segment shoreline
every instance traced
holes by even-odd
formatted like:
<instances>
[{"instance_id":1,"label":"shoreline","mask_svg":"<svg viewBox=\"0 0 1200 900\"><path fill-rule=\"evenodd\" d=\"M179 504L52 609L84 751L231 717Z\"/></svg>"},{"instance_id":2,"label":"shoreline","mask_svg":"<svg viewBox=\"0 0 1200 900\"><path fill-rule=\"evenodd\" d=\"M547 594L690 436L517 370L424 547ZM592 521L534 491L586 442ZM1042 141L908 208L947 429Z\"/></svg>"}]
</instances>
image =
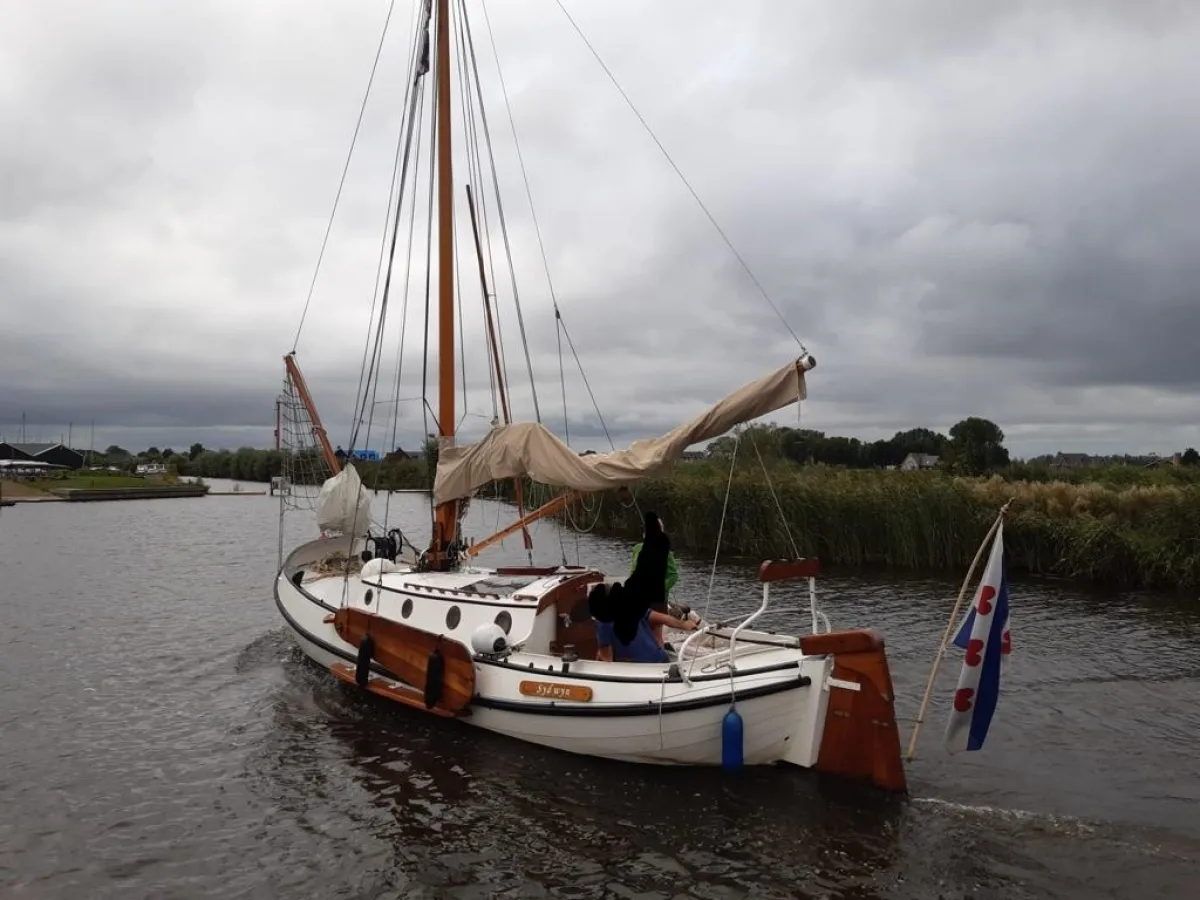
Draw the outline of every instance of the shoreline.
<instances>
[{"instance_id":1,"label":"shoreline","mask_svg":"<svg viewBox=\"0 0 1200 900\"><path fill-rule=\"evenodd\" d=\"M793 539L800 555L817 556L830 571L873 570L929 575L963 575L1003 503L1013 500L1003 534L1010 571L1101 587L1182 591L1200 589L1200 485L1166 485L1119 488L1093 484L1045 483L963 478L940 474L800 467L772 472L770 485L762 476L738 472L731 483L709 467L682 468L641 482L634 493L618 490L592 495L554 518L567 529L635 541L641 535L641 511L654 510L663 519L675 550L711 559L720 536L722 558L791 558ZM525 508L534 509L551 497L545 487L524 483ZM494 485L489 497L512 504L512 484ZM726 484L729 488L728 513L721 527ZM787 528L782 527L779 506L786 516Z\"/></svg>"}]
</instances>

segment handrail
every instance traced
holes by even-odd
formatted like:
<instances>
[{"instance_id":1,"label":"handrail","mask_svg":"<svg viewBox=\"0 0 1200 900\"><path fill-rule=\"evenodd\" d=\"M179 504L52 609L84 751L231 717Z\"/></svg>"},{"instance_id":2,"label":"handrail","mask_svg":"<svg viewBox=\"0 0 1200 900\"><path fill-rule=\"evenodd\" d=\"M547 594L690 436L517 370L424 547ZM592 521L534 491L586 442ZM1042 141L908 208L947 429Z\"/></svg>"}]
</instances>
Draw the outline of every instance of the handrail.
<instances>
[{"instance_id":1,"label":"handrail","mask_svg":"<svg viewBox=\"0 0 1200 900\"><path fill-rule=\"evenodd\" d=\"M827 616L821 608L817 597L816 588L816 579L810 576L808 580L809 584L809 589L810 609L812 620L812 634L820 634L818 619L824 622L825 632L828 633L832 631L831 624Z\"/></svg>"},{"instance_id":2,"label":"handrail","mask_svg":"<svg viewBox=\"0 0 1200 900\"><path fill-rule=\"evenodd\" d=\"M763 583L763 599L759 608L744 619L736 626L729 639L729 666L731 673L736 671L734 660L736 638L739 632L745 628L763 614L769 606L769 583ZM708 634L727 625L722 622L707 624L693 632L680 646L677 656L677 664L682 663L684 658L686 647L695 639L702 634ZM680 664L679 671L680 677L683 682L689 686L693 683L689 674L691 665L686 672ZM696 660L691 661L693 666Z\"/></svg>"},{"instance_id":3,"label":"handrail","mask_svg":"<svg viewBox=\"0 0 1200 900\"><path fill-rule=\"evenodd\" d=\"M693 640L702 635L707 634L719 627L721 623L710 623L698 628L689 635L680 646L677 656L677 665L682 663L684 659L684 652L688 646ZM679 670L680 676L684 683L690 686L692 682L689 676L680 664Z\"/></svg>"},{"instance_id":4,"label":"handrail","mask_svg":"<svg viewBox=\"0 0 1200 900\"><path fill-rule=\"evenodd\" d=\"M758 610L742 621L734 630L730 637L730 654L729 665L731 672L735 670L735 644L738 633L755 620L766 610L769 604L769 582L763 582L763 600Z\"/></svg>"}]
</instances>

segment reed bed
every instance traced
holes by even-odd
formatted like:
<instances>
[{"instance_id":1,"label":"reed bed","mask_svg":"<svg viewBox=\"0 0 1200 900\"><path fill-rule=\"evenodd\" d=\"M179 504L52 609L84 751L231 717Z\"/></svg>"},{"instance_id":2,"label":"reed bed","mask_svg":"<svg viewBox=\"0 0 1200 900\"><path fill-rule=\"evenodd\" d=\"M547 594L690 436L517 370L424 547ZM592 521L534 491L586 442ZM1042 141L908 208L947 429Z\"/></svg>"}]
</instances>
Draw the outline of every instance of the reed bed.
<instances>
[{"instance_id":1,"label":"reed bed","mask_svg":"<svg viewBox=\"0 0 1200 900\"><path fill-rule=\"evenodd\" d=\"M639 483L633 496L617 491L590 498L564 521L610 535L637 538L642 524L637 510L655 509L663 519L677 549L707 555L715 551L727 481L731 493L721 544L723 556L761 558L794 554L817 556L831 566L892 568L916 571L965 571L1000 507L1012 498L1004 539L1011 569L1126 587L1200 588L1200 485L1121 486L960 478L938 473L835 469L822 466L780 466L770 472L770 486L762 471L738 471L729 483L727 471L704 463L680 465L671 474ZM527 490L539 500L546 490L531 486Z\"/></svg>"}]
</instances>

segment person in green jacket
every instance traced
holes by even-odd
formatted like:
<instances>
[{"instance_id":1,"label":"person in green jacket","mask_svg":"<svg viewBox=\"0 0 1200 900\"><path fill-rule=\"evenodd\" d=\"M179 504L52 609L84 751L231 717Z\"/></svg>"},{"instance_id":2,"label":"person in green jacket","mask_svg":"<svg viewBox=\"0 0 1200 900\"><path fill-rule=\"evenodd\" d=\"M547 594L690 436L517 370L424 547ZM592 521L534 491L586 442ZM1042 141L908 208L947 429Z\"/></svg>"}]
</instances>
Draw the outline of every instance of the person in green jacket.
<instances>
[{"instance_id":1,"label":"person in green jacket","mask_svg":"<svg viewBox=\"0 0 1200 900\"><path fill-rule=\"evenodd\" d=\"M663 631L665 625L686 631L695 630L695 623L687 619L680 619L669 614L669 593L678 581L678 573L676 561L673 551L668 551L666 569L665 588L663 594L663 602L653 604L648 615L650 626L659 645L664 647L665 643ZM634 546L632 554L631 571L636 568L639 555L643 546L643 542L639 542ZM659 529L665 531L661 519L657 519Z\"/></svg>"}]
</instances>

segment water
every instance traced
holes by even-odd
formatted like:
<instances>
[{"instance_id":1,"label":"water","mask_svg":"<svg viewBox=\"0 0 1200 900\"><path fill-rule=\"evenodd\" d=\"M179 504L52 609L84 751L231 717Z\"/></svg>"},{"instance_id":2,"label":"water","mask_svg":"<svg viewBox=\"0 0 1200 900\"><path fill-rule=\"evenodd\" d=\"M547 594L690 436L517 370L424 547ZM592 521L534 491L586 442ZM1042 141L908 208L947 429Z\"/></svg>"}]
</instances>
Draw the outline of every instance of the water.
<instances>
[{"instance_id":1,"label":"water","mask_svg":"<svg viewBox=\"0 0 1200 900\"><path fill-rule=\"evenodd\" d=\"M948 656L904 801L831 783L799 770L696 771L636 767L557 754L366 698L305 662L289 641L271 599L279 513L275 498L246 496L119 503L26 505L0 513L0 895L7 898L532 898L998 898L1195 897L1200 852L1200 603L1146 594L1090 595L1070 586L1017 582L1013 598L1014 655L988 744L982 752L949 757L938 744L958 660ZM957 583L835 574L822 580L824 602L835 626L874 625L887 635L905 743ZM750 562L718 567L713 612L753 608L756 596ZM618 573L627 566L627 543L588 536L579 540L581 556ZM535 533L537 561L575 560L576 540L543 523ZM678 596L703 609L710 562L683 558ZM394 495L390 514L423 538L428 503L422 495ZM802 630L806 622L800 594L781 595L768 626ZM512 514L494 503L475 504L468 532L480 538ZM483 558L522 561L519 537ZM289 545L311 534L311 519L289 518Z\"/></svg>"}]
</instances>

